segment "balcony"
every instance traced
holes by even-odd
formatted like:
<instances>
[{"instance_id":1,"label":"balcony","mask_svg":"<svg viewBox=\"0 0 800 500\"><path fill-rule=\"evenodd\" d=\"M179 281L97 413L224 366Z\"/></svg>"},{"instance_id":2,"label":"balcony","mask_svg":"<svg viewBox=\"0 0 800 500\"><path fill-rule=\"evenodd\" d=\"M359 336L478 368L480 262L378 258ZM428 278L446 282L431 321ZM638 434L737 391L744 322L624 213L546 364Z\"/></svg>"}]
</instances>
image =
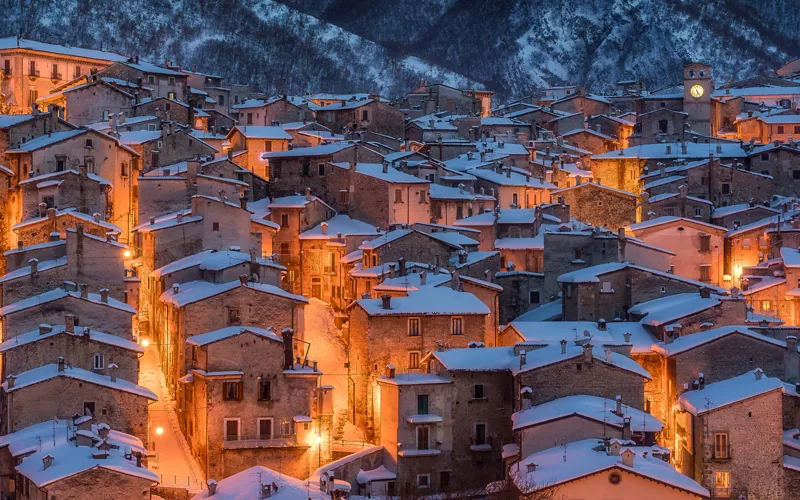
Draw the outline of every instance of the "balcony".
<instances>
[{"instance_id":1,"label":"balcony","mask_svg":"<svg viewBox=\"0 0 800 500\"><path fill-rule=\"evenodd\" d=\"M721 450L715 449L712 456L711 460L715 462L727 462L732 459L730 446L726 449Z\"/></svg>"},{"instance_id":2,"label":"balcony","mask_svg":"<svg viewBox=\"0 0 800 500\"><path fill-rule=\"evenodd\" d=\"M470 450L476 452L487 452L492 451L493 447L492 442L492 437L490 436L480 441L479 441L474 438L470 438Z\"/></svg>"},{"instance_id":3,"label":"balcony","mask_svg":"<svg viewBox=\"0 0 800 500\"><path fill-rule=\"evenodd\" d=\"M405 445L401 443L398 443L398 456L407 457L411 457L432 456L439 455L443 452L439 449L441 443L423 443L414 442Z\"/></svg>"},{"instance_id":4,"label":"balcony","mask_svg":"<svg viewBox=\"0 0 800 500\"><path fill-rule=\"evenodd\" d=\"M407 422L410 424L423 424L440 423L444 420L441 416L433 414L418 414L412 415L407 418Z\"/></svg>"},{"instance_id":5,"label":"balcony","mask_svg":"<svg viewBox=\"0 0 800 500\"><path fill-rule=\"evenodd\" d=\"M59 81L62 80L62 74L60 73L51 73L51 80L55 81Z\"/></svg>"},{"instance_id":6,"label":"balcony","mask_svg":"<svg viewBox=\"0 0 800 500\"><path fill-rule=\"evenodd\" d=\"M286 435L276 435L274 438L264 439L260 436L250 436L246 435L240 436L236 439L225 439L223 442L223 449L229 450L263 448L280 448L303 447L311 447L306 443L298 443L296 434L290 434Z\"/></svg>"},{"instance_id":7,"label":"balcony","mask_svg":"<svg viewBox=\"0 0 800 500\"><path fill-rule=\"evenodd\" d=\"M740 500L748 500L748 494L747 489L741 488L713 488L710 490L712 499L720 499L722 498Z\"/></svg>"},{"instance_id":8,"label":"balcony","mask_svg":"<svg viewBox=\"0 0 800 500\"><path fill-rule=\"evenodd\" d=\"M28 73L30 74L27 75L32 81L40 76L40 71L38 70Z\"/></svg>"}]
</instances>

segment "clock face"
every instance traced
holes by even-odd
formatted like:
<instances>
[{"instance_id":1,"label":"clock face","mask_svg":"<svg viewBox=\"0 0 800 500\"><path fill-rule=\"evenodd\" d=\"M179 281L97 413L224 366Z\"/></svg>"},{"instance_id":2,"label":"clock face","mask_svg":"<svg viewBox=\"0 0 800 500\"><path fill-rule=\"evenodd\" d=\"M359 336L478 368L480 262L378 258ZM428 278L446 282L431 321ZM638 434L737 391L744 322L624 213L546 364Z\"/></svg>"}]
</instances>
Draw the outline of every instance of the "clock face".
<instances>
[{"instance_id":1,"label":"clock face","mask_svg":"<svg viewBox=\"0 0 800 500\"><path fill-rule=\"evenodd\" d=\"M693 86L692 86L690 90L691 95L695 98L700 98L704 93L704 89L701 85L697 84Z\"/></svg>"}]
</instances>

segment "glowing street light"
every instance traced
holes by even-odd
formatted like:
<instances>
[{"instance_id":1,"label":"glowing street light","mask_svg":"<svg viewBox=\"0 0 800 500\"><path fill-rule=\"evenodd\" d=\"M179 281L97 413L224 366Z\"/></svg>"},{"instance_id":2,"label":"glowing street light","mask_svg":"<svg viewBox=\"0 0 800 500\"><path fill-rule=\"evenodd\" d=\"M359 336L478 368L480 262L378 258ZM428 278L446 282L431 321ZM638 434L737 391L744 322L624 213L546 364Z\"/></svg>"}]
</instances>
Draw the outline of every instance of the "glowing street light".
<instances>
[{"instance_id":1,"label":"glowing street light","mask_svg":"<svg viewBox=\"0 0 800 500\"><path fill-rule=\"evenodd\" d=\"M163 435L164 429L161 427L157 427L156 430L156 434L159 436Z\"/></svg>"},{"instance_id":2,"label":"glowing street light","mask_svg":"<svg viewBox=\"0 0 800 500\"><path fill-rule=\"evenodd\" d=\"M141 345L146 348L147 347L148 347L150 343L148 338L147 340L146 338L141 340Z\"/></svg>"},{"instance_id":3,"label":"glowing street light","mask_svg":"<svg viewBox=\"0 0 800 500\"><path fill-rule=\"evenodd\" d=\"M320 436L317 436L315 439L316 444L320 445L322 441Z\"/></svg>"},{"instance_id":4,"label":"glowing street light","mask_svg":"<svg viewBox=\"0 0 800 500\"><path fill-rule=\"evenodd\" d=\"M125 250L123 255L124 255L125 258L130 258L132 256L132 252L129 250Z\"/></svg>"}]
</instances>

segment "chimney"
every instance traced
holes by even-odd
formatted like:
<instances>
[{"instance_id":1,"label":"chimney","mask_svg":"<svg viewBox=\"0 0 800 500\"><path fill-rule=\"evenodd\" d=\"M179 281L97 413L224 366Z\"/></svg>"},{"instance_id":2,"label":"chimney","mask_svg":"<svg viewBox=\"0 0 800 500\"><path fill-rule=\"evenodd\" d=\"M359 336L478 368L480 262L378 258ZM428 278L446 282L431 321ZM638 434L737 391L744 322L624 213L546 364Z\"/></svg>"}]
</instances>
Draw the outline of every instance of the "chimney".
<instances>
[{"instance_id":1,"label":"chimney","mask_svg":"<svg viewBox=\"0 0 800 500\"><path fill-rule=\"evenodd\" d=\"M599 331L606 331L607 329L606 322L603 318L599 318L597 322L597 326Z\"/></svg>"},{"instance_id":2,"label":"chimney","mask_svg":"<svg viewBox=\"0 0 800 500\"><path fill-rule=\"evenodd\" d=\"M57 367L58 365L57 371L60 372L64 372L65 364L65 362L63 356L59 356L57 359Z\"/></svg>"},{"instance_id":3,"label":"chimney","mask_svg":"<svg viewBox=\"0 0 800 500\"><path fill-rule=\"evenodd\" d=\"M519 366L520 370L523 368L526 363L526 352L525 350L521 350L520 355L520 362Z\"/></svg>"},{"instance_id":4,"label":"chimney","mask_svg":"<svg viewBox=\"0 0 800 500\"><path fill-rule=\"evenodd\" d=\"M762 377L764 372L763 371L762 369L758 368L757 369L753 371L754 377L755 375L755 380L761 380Z\"/></svg>"},{"instance_id":5,"label":"chimney","mask_svg":"<svg viewBox=\"0 0 800 500\"><path fill-rule=\"evenodd\" d=\"M98 434L101 439L107 439L109 435L110 431L110 426L105 423L101 423L97 425Z\"/></svg>"},{"instance_id":6,"label":"chimney","mask_svg":"<svg viewBox=\"0 0 800 500\"><path fill-rule=\"evenodd\" d=\"M110 373L110 381L112 382L116 382L116 369L118 368L118 364L112 363L108 365L108 366Z\"/></svg>"},{"instance_id":7,"label":"chimney","mask_svg":"<svg viewBox=\"0 0 800 500\"><path fill-rule=\"evenodd\" d=\"M51 325L47 324L40 324L39 327L39 334L41 335L45 335L50 333L53 331L53 327Z\"/></svg>"},{"instance_id":8,"label":"chimney","mask_svg":"<svg viewBox=\"0 0 800 500\"><path fill-rule=\"evenodd\" d=\"M784 377L787 382L793 383L800 382L800 357L797 350L798 342L798 338L793 335L786 336L786 343L787 345L784 358Z\"/></svg>"},{"instance_id":9,"label":"chimney","mask_svg":"<svg viewBox=\"0 0 800 500\"><path fill-rule=\"evenodd\" d=\"M704 389L705 384L705 380L704 373L702 372L698 374L698 389L702 390L703 389Z\"/></svg>"},{"instance_id":10,"label":"chimney","mask_svg":"<svg viewBox=\"0 0 800 500\"><path fill-rule=\"evenodd\" d=\"M241 287L242 286L247 286L249 278L250 277L246 274L241 274L243 275L239 275L239 279Z\"/></svg>"},{"instance_id":11,"label":"chimney","mask_svg":"<svg viewBox=\"0 0 800 500\"><path fill-rule=\"evenodd\" d=\"M179 283L175 283L172 285L172 289L173 295L180 293L180 285Z\"/></svg>"},{"instance_id":12,"label":"chimney","mask_svg":"<svg viewBox=\"0 0 800 500\"><path fill-rule=\"evenodd\" d=\"M629 344L630 343L631 337L632 336L630 332L625 332L623 335L625 344Z\"/></svg>"},{"instance_id":13,"label":"chimney","mask_svg":"<svg viewBox=\"0 0 800 500\"><path fill-rule=\"evenodd\" d=\"M420 272L419 276L420 286L424 286L426 285L427 277L427 272L423 270L423 271Z\"/></svg>"},{"instance_id":14,"label":"chimney","mask_svg":"<svg viewBox=\"0 0 800 500\"><path fill-rule=\"evenodd\" d=\"M583 345L583 358L584 362L591 364L593 360L593 347L594 347L591 343L587 343Z\"/></svg>"},{"instance_id":15,"label":"chimney","mask_svg":"<svg viewBox=\"0 0 800 500\"><path fill-rule=\"evenodd\" d=\"M245 193L240 194L240 199L239 197L240 202L240 206L243 210L247 210L247 203L248 203L246 194L247 190L245 190Z\"/></svg>"},{"instance_id":16,"label":"chimney","mask_svg":"<svg viewBox=\"0 0 800 500\"><path fill-rule=\"evenodd\" d=\"M672 145L668 144L666 146L666 154L669 155L671 154L671 146Z\"/></svg>"},{"instance_id":17,"label":"chimney","mask_svg":"<svg viewBox=\"0 0 800 500\"><path fill-rule=\"evenodd\" d=\"M328 225L328 223L326 222L322 222L321 225L321 230L323 235L327 235Z\"/></svg>"},{"instance_id":18,"label":"chimney","mask_svg":"<svg viewBox=\"0 0 800 500\"><path fill-rule=\"evenodd\" d=\"M142 466L142 453L140 452L136 452L135 454L136 462L136 466L139 468L143 467Z\"/></svg>"},{"instance_id":19,"label":"chimney","mask_svg":"<svg viewBox=\"0 0 800 500\"><path fill-rule=\"evenodd\" d=\"M50 110L50 131L55 132L58 127L59 115L58 117L59 110L59 106L52 105L49 106Z\"/></svg>"},{"instance_id":20,"label":"chimney","mask_svg":"<svg viewBox=\"0 0 800 500\"><path fill-rule=\"evenodd\" d=\"M80 297L84 299L88 299L89 296L88 291L88 284L85 283L81 283L77 286L79 286L80 293Z\"/></svg>"},{"instance_id":21,"label":"chimney","mask_svg":"<svg viewBox=\"0 0 800 500\"><path fill-rule=\"evenodd\" d=\"M47 454L42 458L43 464L43 470L47 470L52 464L54 456Z\"/></svg>"},{"instance_id":22,"label":"chimney","mask_svg":"<svg viewBox=\"0 0 800 500\"><path fill-rule=\"evenodd\" d=\"M208 497L214 496L216 492L217 486L217 481L213 479L209 479L207 480L208 492Z\"/></svg>"},{"instance_id":23,"label":"chimney","mask_svg":"<svg viewBox=\"0 0 800 500\"><path fill-rule=\"evenodd\" d=\"M700 289L699 293L701 298L705 298L706 299L710 298L710 295L711 289L707 287L704 287Z\"/></svg>"},{"instance_id":24,"label":"chimney","mask_svg":"<svg viewBox=\"0 0 800 500\"><path fill-rule=\"evenodd\" d=\"M633 468L633 464L635 453L629 449L625 449L621 454L622 458L622 462L625 467ZM630 425L630 422L627 423Z\"/></svg>"},{"instance_id":25,"label":"chimney","mask_svg":"<svg viewBox=\"0 0 800 500\"><path fill-rule=\"evenodd\" d=\"M382 162L382 173L387 174L389 165L388 161L384 160Z\"/></svg>"},{"instance_id":26,"label":"chimney","mask_svg":"<svg viewBox=\"0 0 800 500\"><path fill-rule=\"evenodd\" d=\"M311 189L310 187L306 187L305 194L306 200L308 201L312 201Z\"/></svg>"},{"instance_id":27,"label":"chimney","mask_svg":"<svg viewBox=\"0 0 800 500\"><path fill-rule=\"evenodd\" d=\"M396 374L396 370L394 365L389 363L386 367L386 378L390 379L394 379Z\"/></svg>"},{"instance_id":28,"label":"chimney","mask_svg":"<svg viewBox=\"0 0 800 500\"><path fill-rule=\"evenodd\" d=\"M681 151L682 155L687 155L687 144L686 142L682 142L681 145Z\"/></svg>"},{"instance_id":29,"label":"chimney","mask_svg":"<svg viewBox=\"0 0 800 500\"><path fill-rule=\"evenodd\" d=\"M406 269L406 265L405 258L401 257L398 260L398 266L399 276L401 277L406 276L407 271Z\"/></svg>"},{"instance_id":30,"label":"chimney","mask_svg":"<svg viewBox=\"0 0 800 500\"><path fill-rule=\"evenodd\" d=\"M54 221L55 221L57 216L57 212L55 208L49 208L47 211L47 216L49 220Z\"/></svg>"},{"instance_id":31,"label":"chimney","mask_svg":"<svg viewBox=\"0 0 800 500\"><path fill-rule=\"evenodd\" d=\"M283 341L284 345L284 369L287 370L292 369L293 365L293 330L290 328L285 328L282 332Z\"/></svg>"},{"instance_id":32,"label":"chimney","mask_svg":"<svg viewBox=\"0 0 800 500\"><path fill-rule=\"evenodd\" d=\"M65 331L68 333L74 333L75 320L75 316L71 314L66 314L65 317Z\"/></svg>"},{"instance_id":33,"label":"chimney","mask_svg":"<svg viewBox=\"0 0 800 500\"><path fill-rule=\"evenodd\" d=\"M396 266L394 263L390 263L389 266L389 277L391 278L395 278L395 274Z\"/></svg>"},{"instance_id":34,"label":"chimney","mask_svg":"<svg viewBox=\"0 0 800 500\"><path fill-rule=\"evenodd\" d=\"M108 303L109 289L105 288L99 290L99 293L101 298L101 302L106 304Z\"/></svg>"},{"instance_id":35,"label":"chimney","mask_svg":"<svg viewBox=\"0 0 800 500\"><path fill-rule=\"evenodd\" d=\"M385 294L381 296L382 306L382 308L387 310L391 309L391 296L387 294Z\"/></svg>"},{"instance_id":36,"label":"chimney","mask_svg":"<svg viewBox=\"0 0 800 500\"><path fill-rule=\"evenodd\" d=\"M623 428L622 439L628 441L626 440L631 440L632 435L631 430L631 417L626 415L623 419Z\"/></svg>"},{"instance_id":37,"label":"chimney","mask_svg":"<svg viewBox=\"0 0 800 500\"><path fill-rule=\"evenodd\" d=\"M227 151L227 157L229 161L232 161L234 151L232 147L230 147Z\"/></svg>"},{"instance_id":38,"label":"chimney","mask_svg":"<svg viewBox=\"0 0 800 500\"><path fill-rule=\"evenodd\" d=\"M15 381L16 377L13 375L9 375L6 380L7 382L7 387L8 389L12 389L14 386Z\"/></svg>"},{"instance_id":39,"label":"chimney","mask_svg":"<svg viewBox=\"0 0 800 500\"><path fill-rule=\"evenodd\" d=\"M566 354L567 342L567 340L563 339L560 342L561 350L561 354L564 355Z\"/></svg>"},{"instance_id":40,"label":"chimney","mask_svg":"<svg viewBox=\"0 0 800 500\"><path fill-rule=\"evenodd\" d=\"M38 208L39 206L39 216L41 217L45 217L47 214L47 204L45 203L39 203Z\"/></svg>"},{"instance_id":41,"label":"chimney","mask_svg":"<svg viewBox=\"0 0 800 500\"><path fill-rule=\"evenodd\" d=\"M39 260L35 258L31 258L28 262L31 269L31 275L36 275L38 272L38 266Z\"/></svg>"}]
</instances>

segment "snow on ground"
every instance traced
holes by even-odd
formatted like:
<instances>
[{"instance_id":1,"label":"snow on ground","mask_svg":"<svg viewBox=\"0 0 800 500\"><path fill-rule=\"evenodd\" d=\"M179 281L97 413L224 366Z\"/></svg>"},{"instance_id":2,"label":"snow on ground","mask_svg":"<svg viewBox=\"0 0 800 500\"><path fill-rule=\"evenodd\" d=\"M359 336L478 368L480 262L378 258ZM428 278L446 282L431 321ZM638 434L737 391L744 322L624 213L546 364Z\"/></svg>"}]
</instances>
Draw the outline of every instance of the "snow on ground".
<instances>
[{"instance_id":1,"label":"snow on ground","mask_svg":"<svg viewBox=\"0 0 800 500\"><path fill-rule=\"evenodd\" d=\"M151 455L148 461L148 467L160 476L162 486L183 486L194 492L202 490L205 479L199 465L194 458L180 429L174 409L174 402L167 391L163 373L158 365L157 351L155 347L149 347L141 359L139 384L149 389L158 395L158 401L149 407L149 441L146 445ZM163 434L157 435L156 428L163 428Z\"/></svg>"}]
</instances>

